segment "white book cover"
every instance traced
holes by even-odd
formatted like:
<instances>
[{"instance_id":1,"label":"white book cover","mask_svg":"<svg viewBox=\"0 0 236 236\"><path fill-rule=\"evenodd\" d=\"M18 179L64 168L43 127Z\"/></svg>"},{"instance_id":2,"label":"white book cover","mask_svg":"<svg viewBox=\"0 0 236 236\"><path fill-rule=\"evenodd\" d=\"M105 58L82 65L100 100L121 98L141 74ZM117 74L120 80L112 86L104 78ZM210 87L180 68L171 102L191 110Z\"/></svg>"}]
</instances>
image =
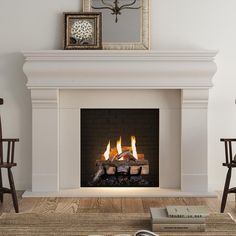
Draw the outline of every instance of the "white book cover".
<instances>
[{"instance_id":1,"label":"white book cover","mask_svg":"<svg viewBox=\"0 0 236 236\"><path fill-rule=\"evenodd\" d=\"M192 206L168 206L166 207L168 215L168 217L181 217L185 218L192 217L207 217L209 214L209 212L206 206L200 205Z\"/></svg>"},{"instance_id":2,"label":"white book cover","mask_svg":"<svg viewBox=\"0 0 236 236\"><path fill-rule=\"evenodd\" d=\"M165 208L150 208L151 216L152 220L152 224L205 224L206 221L205 217L191 217L186 218L174 217L168 217L167 209Z\"/></svg>"}]
</instances>

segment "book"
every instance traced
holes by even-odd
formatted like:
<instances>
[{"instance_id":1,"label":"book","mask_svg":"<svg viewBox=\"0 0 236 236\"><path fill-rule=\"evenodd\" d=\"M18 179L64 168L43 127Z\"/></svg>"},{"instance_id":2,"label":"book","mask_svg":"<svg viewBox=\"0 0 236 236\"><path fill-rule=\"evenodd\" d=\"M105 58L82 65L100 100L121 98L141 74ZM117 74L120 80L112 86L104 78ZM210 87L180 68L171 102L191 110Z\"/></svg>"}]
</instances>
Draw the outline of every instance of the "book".
<instances>
[{"instance_id":1,"label":"book","mask_svg":"<svg viewBox=\"0 0 236 236\"><path fill-rule=\"evenodd\" d=\"M205 206L168 206L166 207L167 211L168 217L181 217L186 218L195 217L193 218L202 217L206 217L210 214Z\"/></svg>"},{"instance_id":2,"label":"book","mask_svg":"<svg viewBox=\"0 0 236 236\"><path fill-rule=\"evenodd\" d=\"M164 231L171 232L204 232L206 228L206 224L152 224L152 231L157 232L166 232Z\"/></svg>"},{"instance_id":3,"label":"book","mask_svg":"<svg viewBox=\"0 0 236 236\"><path fill-rule=\"evenodd\" d=\"M204 217L191 217L186 218L174 217L168 217L167 209L165 208L150 208L152 223L153 224L205 224L206 218Z\"/></svg>"}]
</instances>

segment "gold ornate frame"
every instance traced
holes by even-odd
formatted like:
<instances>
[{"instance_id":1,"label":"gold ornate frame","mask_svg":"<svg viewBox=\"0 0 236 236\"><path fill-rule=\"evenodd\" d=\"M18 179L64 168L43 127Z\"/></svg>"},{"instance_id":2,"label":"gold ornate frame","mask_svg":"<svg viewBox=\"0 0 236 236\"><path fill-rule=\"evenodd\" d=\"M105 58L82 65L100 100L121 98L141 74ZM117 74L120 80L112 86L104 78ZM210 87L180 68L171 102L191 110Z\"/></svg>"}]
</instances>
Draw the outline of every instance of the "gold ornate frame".
<instances>
[{"instance_id":1,"label":"gold ornate frame","mask_svg":"<svg viewBox=\"0 0 236 236\"><path fill-rule=\"evenodd\" d=\"M138 42L131 42L127 43L121 42L112 43L106 42L103 43L103 49L112 50L146 50L150 49L150 0L141 0L142 2L142 22L140 32L140 41ZM86 12L90 12L92 11L91 6L91 0L83 0L83 11Z\"/></svg>"}]
</instances>

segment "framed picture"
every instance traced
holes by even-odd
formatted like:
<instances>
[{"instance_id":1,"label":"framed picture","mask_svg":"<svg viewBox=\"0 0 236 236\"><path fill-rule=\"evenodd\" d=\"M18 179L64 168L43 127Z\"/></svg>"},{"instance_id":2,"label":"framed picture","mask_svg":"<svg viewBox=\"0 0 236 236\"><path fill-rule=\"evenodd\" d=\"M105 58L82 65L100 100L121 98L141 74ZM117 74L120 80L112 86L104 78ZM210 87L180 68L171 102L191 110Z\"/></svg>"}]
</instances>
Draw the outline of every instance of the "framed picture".
<instances>
[{"instance_id":1,"label":"framed picture","mask_svg":"<svg viewBox=\"0 0 236 236\"><path fill-rule=\"evenodd\" d=\"M83 0L83 11L88 12L93 12L98 11L102 13L103 23L102 27L103 37L103 49L126 50L145 50L150 49L150 0L117 0L119 1L111 0Z\"/></svg>"},{"instance_id":2,"label":"framed picture","mask_svg":"<svg viewBox=\"0 0 236 236\"><path fill-rule=\"evenodd\" d=\"M81 49L102 49L102 36L101 23L102 25L101 13L94 12L84 13L79 13L65 12L64 15L64 28L65 32L64 37L64 49L68 50Z\"/></svg>"}]
</instances>

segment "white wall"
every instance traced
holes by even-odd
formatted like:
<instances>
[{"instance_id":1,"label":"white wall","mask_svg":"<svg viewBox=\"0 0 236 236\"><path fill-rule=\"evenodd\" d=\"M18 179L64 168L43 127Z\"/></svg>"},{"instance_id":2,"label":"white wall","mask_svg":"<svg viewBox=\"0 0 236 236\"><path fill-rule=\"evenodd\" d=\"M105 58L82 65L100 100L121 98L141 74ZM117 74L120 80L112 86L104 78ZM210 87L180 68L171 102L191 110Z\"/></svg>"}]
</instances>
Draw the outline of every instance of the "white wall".
<instances>
[{"instance_id":1,"label":"white wall","mask_svg":"<svg viewBox=\"0 0 236 236\"><path fill-rule=\"evenodd\" d=\"M222 137L236 137L236 106L234 102L236 95L236 73L234 69L236 62L233 55L236 51L236 32L235 28L236 16L235 12L236 6L236 0L152 0L152 49L216 49L220 51L217 57L218 72L214 79L215 86L210 93L209 116L209 183L211 189L222 189L225 176L225 169L221 166L224 156L223 144L218 141ZM57 49L61 49L63 34L63 21L61 13L65 11L75 11L80 10L82 5L81 0L20 0L0 0L0 97L5 98L5 105L1 107L4 136L20 138L20 144L17 145L16 158L18 165L14 172L17 189L29 188L31 184L31 113L30 94L25 85L26 79L22 71L23 59L21 51L26 50Z\"/></svg>"}]
</instances>

